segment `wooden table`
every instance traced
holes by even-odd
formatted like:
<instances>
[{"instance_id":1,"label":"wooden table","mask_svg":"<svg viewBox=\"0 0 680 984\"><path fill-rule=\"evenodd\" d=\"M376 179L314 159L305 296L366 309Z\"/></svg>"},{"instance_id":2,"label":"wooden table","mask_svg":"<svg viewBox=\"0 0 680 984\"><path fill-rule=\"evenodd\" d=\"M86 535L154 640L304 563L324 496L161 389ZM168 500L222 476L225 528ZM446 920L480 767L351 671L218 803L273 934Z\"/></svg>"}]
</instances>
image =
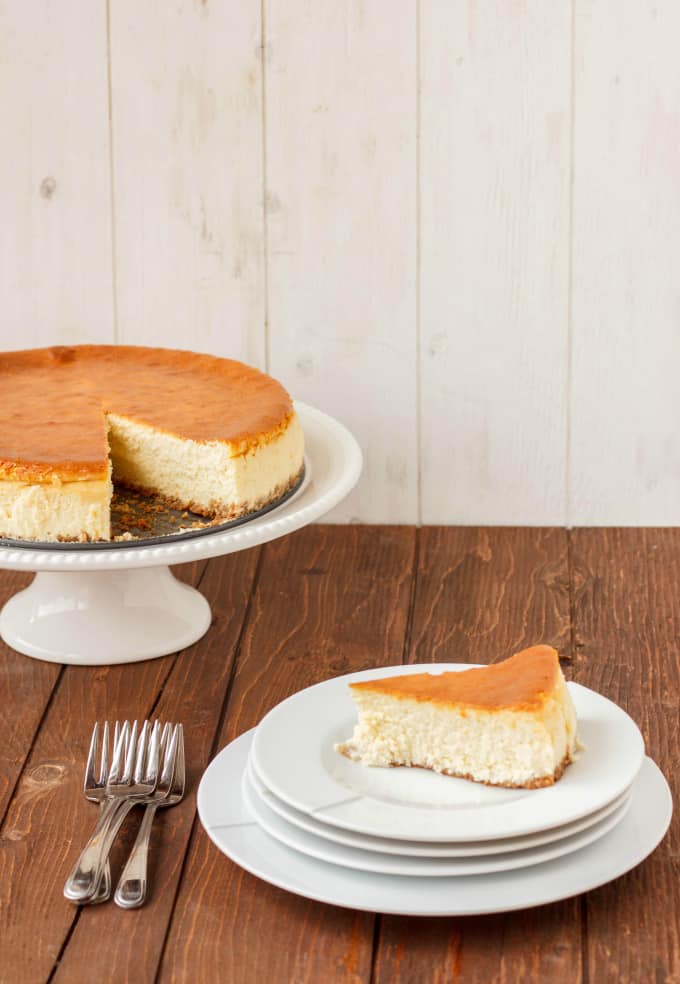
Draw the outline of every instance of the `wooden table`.
<instances>
[{"instance_id":1,"label":"wooden table","mask_svg":"<svg viewBox=\"0 0 680 984\"><path fill-rule=\"evenodd\" d=\"M244 982L352 982L491 981L680 982L680 821L676 818L663 844L637 870L590 894L534 910L482 918L421 919L371 915L307 901L260 882L229 862L210 842L194 815L197 779L218 749L256 723L270 707L291 693L328 677L376 665L418 661L489 662L540 640L559 648L566 675L611 697L629 711L642 728L648 750L667 775L677 800L680 774L680 530L591 530L316 526L253 551L178 569L181 577L201 588L213 606L214 624L202 641L178 656L112 668L63 667L31 660L0 646L0 976L3 984L24 982ZM125 913L113 904L79 909L62 899L63 882L97 813L80 792L91 724L105 718L158 717L185 723L190 783L184 803L159 815L154 837L151 899L143 909ZM0 604L27 581L26 576L0 571ZM128 847L135 833L131 824L123 838Z\"/></svg>"}]
</instances>

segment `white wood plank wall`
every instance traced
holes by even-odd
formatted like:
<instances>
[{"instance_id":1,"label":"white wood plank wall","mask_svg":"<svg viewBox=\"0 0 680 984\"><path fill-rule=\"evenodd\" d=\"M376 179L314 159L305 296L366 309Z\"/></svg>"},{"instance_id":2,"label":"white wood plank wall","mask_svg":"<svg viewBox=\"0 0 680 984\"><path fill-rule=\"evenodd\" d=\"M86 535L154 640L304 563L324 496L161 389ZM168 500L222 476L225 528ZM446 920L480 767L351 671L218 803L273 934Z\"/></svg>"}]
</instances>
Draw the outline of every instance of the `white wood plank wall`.
<instances>
[{"instance_id":1,"label":"white wood plank wall","mask_svg":"<svg viewBox=\"0 0 680 984\"><path fill-rule=\"evenodd\" d=\"M238 357L272 372L297 396L339 417L354 430L367 456L361 485L331 516L337 521L520 524L680 524L680 254L680 6L670 0L538 0L453 3L445 0L159 0L0 0L0 341L2 349L88 340L181 346Z\"/></svg>"},{"instance_id":2,"label":"white wood plank wall","mask_svg":"<svg viewBox=\"0 0 680 984\"><path fill-rule=\"evenodd\" d=\"M0 340L4 349L77 341L110 342L114 340L107 67L106 11L104 3L79 0L0 0Z\"/></svg>"},{"instance_id":3,"label":"white wood plank wall","mask_svg":"<svg viewBox=\"0 0 680 984\"><path fill-rule=\"evenodd\" d=\"M422 0L421 60L420 253L421 261L420 374L422 467L422 515L424 523L479 522L531 524L564 523L566 503L565 469L567 424L570 84L570 19L568 2L513 4L498 0L479 5Z\"/></svg>"}]
</instances>

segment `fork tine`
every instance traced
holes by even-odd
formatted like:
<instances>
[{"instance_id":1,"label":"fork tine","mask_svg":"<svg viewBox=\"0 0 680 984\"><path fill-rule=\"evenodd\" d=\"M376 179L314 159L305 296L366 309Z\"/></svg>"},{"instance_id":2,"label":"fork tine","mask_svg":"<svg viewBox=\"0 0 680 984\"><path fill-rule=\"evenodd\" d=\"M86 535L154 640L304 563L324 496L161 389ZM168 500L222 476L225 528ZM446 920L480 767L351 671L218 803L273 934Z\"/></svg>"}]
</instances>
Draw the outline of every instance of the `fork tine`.
<instances>
[{"instance_id":1,"label":"fork tine","mask_svg":"<svg viewBox=\"0 0 680 984\"><path fill-rule=\"evenodd\" d=\"M179 731L179 737L177 757L173 782L178 792L183 795L185 786L186 774L184 740L183 725L179 723L178 727Z\"/></svg>"},{"instance_id":2,"label":"fork tine","mask_svg":"<svg viewBox=\"0 0 680 984\"><path fill-rule=\"evenodd\" d=\"M157 720L153 727L149 744L147 757L144 768L144 772L140 779L140 781L156 786L158 779L159 758L161 749L160 742L161 736L160 725Z\"/></svg>"},{"instance_id":3,"label":"fork tine","mask_svg":"<svg viewBox=\"0 0 680 984\"><path fill-rule=\"evenodd\" d=\"M109 734L109 722L105 720L103 727L100 766L98 785L102 785L106 783L108 775Z\"/></svg>"},{"instance_id":4,"label":"fork tine","mask_svg":"<svg viewBox=\"0 0 680 984\"><path fill-rule=\"evenodd\" d=\"M160 729L159 744L158 769L160 772L171 736L171 726L169 722L162 723L158 721Z\"/></svg>"},{"instance_id":5,"label":"fork tine","mask_svg":"<svg viewBox=\"0 0 680 984\"><path fill-rule=\"evenodd\" d=\"M174 772L177 758L179 738L179 725L175 725L172 732L172 736L169 744L166 748L162 763L162 770L159 782L163 785L170 786Z\"/></svg>"},{"instance_id":6,"label":"fork tine","mask_svg":"<svg viewBox=\"0 0 680 984\"><path fill-rule=\"evenodd\" d=\"M139 728L137 720L134 720L132 726L126 746L124 771L123 776L123 782L127 784L132 783L134 762L138 751L138 743L137 739ZM139 743L140 748L143 750L143 744Z\"/></svg>"},{"instance_id":7,"label":"fork tine","mask_svg":"<svg viewBox=\"0 0 680 984\"><path fill-rule=\"evenodd\" d=\"M92 733L85 773L84 788L86 792L96 784L95 769L95 765L99 752L99 725L96 721Z\"/></svg>"},{"instance_id":8,"label":"fork tine","mask_svg":"<svg viewBox=\"0 0 680 984\"><path fill-rule=\"evenodd\" d=\"M118 781L121 775L124 758L124 752L129 732L129 722L125 721L119 730L118 736L115 743L111 765L108 778L108 785Z\"/></svg>"},{"instance_id":9,"label":"fork tine","mask_svg":"<svg viewBox=\"0 0 680 984\"><path fill-rule=\"evenodd\" d=\"M136 748L134 751L134 768L131 774L134 778L134 782L139 782L139 777L143 772L144 762L147 751L149 728L150 730L150 722L145 720L138 738Z\"/></svg>"},{"instance_id":10,"label":"fork tine","mask_svg":"<svg viewBox=\"0 0 680 984\"><path fill-rule=\"evenodd\" d=\"M120 722L117 719L114 723L113 751L115 754L115 750L120 740L121 726Z\"/></svg>"}]
</instances>

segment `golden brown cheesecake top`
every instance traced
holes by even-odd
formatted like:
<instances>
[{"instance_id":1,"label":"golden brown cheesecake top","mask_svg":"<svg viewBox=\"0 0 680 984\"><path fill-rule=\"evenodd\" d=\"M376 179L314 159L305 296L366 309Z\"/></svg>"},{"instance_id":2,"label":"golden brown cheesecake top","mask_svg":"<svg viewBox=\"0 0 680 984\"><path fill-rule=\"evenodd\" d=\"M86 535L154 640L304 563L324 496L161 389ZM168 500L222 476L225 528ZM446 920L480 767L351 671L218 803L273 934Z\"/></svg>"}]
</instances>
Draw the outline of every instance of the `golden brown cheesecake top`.
<instances>
[{"instance_id":1,"label":"golden brown cheesecake top","mask_svg":"<svg viewBox=\"0 0 680 984\"><path fill-rule=\"evenodd\" d=\"M272 378L239 362L185 351L128 346L84 345L0 353L0 478L35 482L64 481L103 478L108 474L107 413L117 414L176 436L201 442L225 442L235 445L234 453L242 453L277 436L287 425L293 412L291 399L283 387Z\"/></svg>"},{"instance_id":2,"label":"golden brown cheesecake top","mask_svg":"<svg viewBox=\"0 0 680 984\"><path fill-rule=\"evenodd\" d=\"M497 664L461 671L450 671L439 674L421 673L350 683L351 690L375 692L399 699L407 699L450 706L489 710L513 709L522 710L535 710L541 707L546 699L553 691L560 673L558 655L555 649L545 645L537 645L524 650Z\"/></svg>"}]
</instances>

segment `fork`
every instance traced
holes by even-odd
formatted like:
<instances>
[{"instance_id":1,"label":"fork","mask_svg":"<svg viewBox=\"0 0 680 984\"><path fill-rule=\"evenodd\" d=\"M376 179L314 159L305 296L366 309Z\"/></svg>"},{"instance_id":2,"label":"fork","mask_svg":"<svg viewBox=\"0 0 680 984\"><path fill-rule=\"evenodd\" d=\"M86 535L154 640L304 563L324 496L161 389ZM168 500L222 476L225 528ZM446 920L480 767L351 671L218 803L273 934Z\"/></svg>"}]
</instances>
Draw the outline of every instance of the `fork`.
<instances>
[{"instance_id":1,"label":"fork","mask_svg":"<svg viewBox=\"0 0 680 984\"><path fill-rule=\"evenodd\" d=\"M101 816L106 802L106 785L108 776L109 722L104 721L100 756L99 737L99 722L94 724L85 772L84 792L87 799L99 803ZM107 857L103 870L103 874L98 886L96 894L91 901L93 905L105 901L109 898L111 891L111 878L110 865ZM120 733L120 726L117 720L114 725L114 748L118 744ZM96 767L98 758L100 758L99 774L97 778Z\"/></svg>"},{"instance_id":2,"label":"fork","mask_svg":"<svg viewBox=\"0 0 680 984\"><path fill-rule=\"evenodd\" d=\"M149 839L155 814L158 808L175 805L183 798L185 783L185 764L183 730L182 725L178 724L173 728L171 736L168 724L165 728L162 743L164 747L163 768L156 790L147 800L144 815L134 844L116 889L114 900L121 908L134 908L142 905L146 899Z\"/></svg>"},{"instance_id":3,"label":"fork","mask_svg":"<svg viewBox=\"0 0 680 984\"><path fill-rule=\"evenodd\" d=\"M149 723L145 722L138 738L138 725L136 720L131 727L126 720L121 730L114 751L105 789L106 800L94 830L66 882L64 892L65 898L75 902L90 902L96 896L105 863L114 839L125 817L134 804L154 791L158 778L160 728L158 722L153 726L149 737Z\"/></svg>"}]
</instances>

